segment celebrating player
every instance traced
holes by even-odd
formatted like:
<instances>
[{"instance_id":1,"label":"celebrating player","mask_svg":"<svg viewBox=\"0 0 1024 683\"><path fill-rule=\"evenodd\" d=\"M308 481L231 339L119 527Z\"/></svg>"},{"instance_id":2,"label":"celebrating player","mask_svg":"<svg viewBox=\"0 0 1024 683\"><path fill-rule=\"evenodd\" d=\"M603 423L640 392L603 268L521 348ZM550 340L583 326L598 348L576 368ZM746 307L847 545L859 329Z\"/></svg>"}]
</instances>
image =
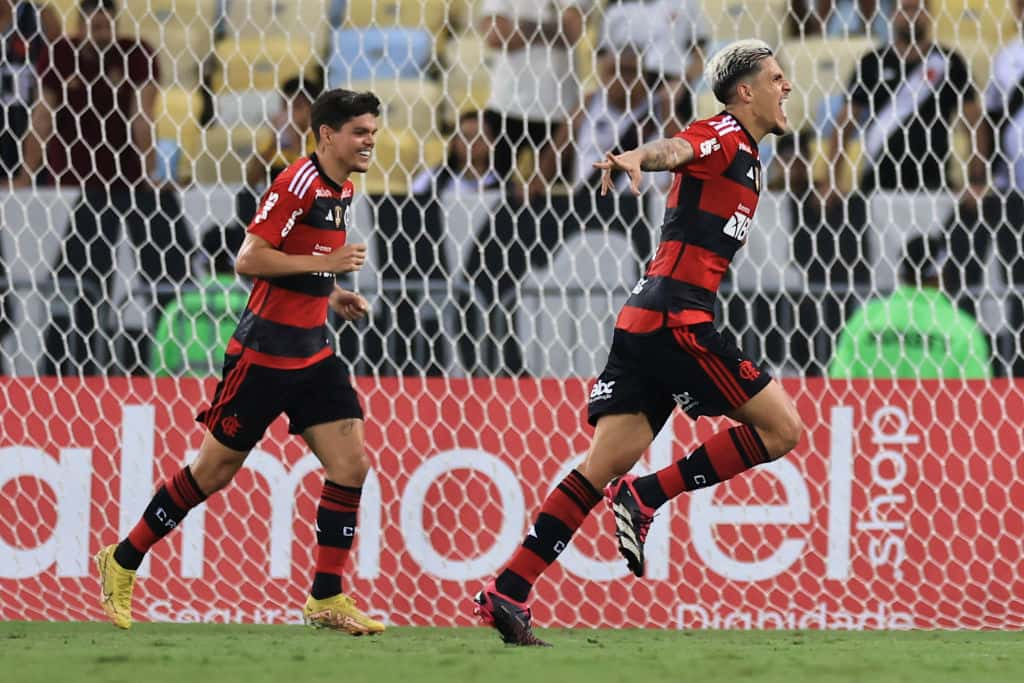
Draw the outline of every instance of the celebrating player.
<instances>
[{"instance_id":1,"label":"celebrating player","mask_svg":"<svg viewBox=\"0 0 1024 683\"><path fill-rule=\"evenodd\" d=\"M127 538L100 551L96 557L102 584L102 604L109 618L120 628L130 628L135 573L148 549L181 523L189 510L229 483L270 424L283 412L289 416L291 433L300 434L322 463L327 473L317 511L315 576L302 612L307 623L354 634L379 633L385 626L363 614L342 590L341 575L354 538L362 485L369 466L364 451L363 411L343 361L334 353L326 323L328 305L348 321L360 319L369 311L364 297L337 286L335 274L357 271L367 258L365 244L346 244L353 190L349 175L367 171L375 141L380 103L375 95L336 89L318 96L310 111L317 152L300 159L279 174L262 199L236 261L236 272L256 279L249 302L228 347L221 379L210 406L196 417L207 429L197 460L164 482Z\"/></svg>"},{"instance_id":2,"label":"celebrating player","mask_svg":"<svg viewBox=\"0 0 1024 683\"><path fill-rule=\"evenodd\" d=\"M758 143L766 134L784 134L788 122L782 106L792 88L767 44L747 39L726 46L707 63L706 76L725 111L708 119L697 121L674 137L653 142L593 164L603 171L601 193L612 189L612 171L628 172L633 193L639 195L642 171L674 171L658 251L618 316L608 363L590 393L588 412L596 431L584 463L562 480L543 504L529 535L502 571L475 598L474 612L497 629L505 642L520 645L546 645L533 634L527 598L536 580L555 560L604 493L615 517L619 547L634 575L644 575L643 543L656 509L678 494L722 482L752 467L779 458L796 446L804 428L792 402L779 384L716 331L712 320L718 285L737 249L744 244L762 187ZM627 475L678 405L691 417L725 415L741 423L715 435L683 459L647 477Z\"/></svg>"}]
</instances>

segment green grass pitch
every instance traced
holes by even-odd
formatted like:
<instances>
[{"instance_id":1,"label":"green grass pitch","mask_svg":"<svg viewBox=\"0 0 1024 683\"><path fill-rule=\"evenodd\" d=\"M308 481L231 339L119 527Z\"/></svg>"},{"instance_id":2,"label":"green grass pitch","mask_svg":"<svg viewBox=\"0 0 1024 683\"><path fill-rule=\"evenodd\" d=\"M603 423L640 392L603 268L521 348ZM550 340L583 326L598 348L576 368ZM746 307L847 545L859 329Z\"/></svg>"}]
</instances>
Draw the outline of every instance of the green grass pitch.
<instances>
[{"instance_id":1,"label":"green grass pitch","mask_svg":"<svg viewBox=\"0 0 1024 683\"><path fill-rule=\"evenodd\" d=\"M548 649L505 647L491 630L482 628L392 628L382 636L358 638L295 626L139 624L126 633L104 623L0 623L0 680L8 683L70 681L144 683L255 683L260 681L356 683L466 683L480 681L540 683L550 681L561 683L754 682L975 683L1024 682L1024 634L1007 632L851 632L591 630L539 629L538 634L556 646Z\"/></svg>"}]
</instances>

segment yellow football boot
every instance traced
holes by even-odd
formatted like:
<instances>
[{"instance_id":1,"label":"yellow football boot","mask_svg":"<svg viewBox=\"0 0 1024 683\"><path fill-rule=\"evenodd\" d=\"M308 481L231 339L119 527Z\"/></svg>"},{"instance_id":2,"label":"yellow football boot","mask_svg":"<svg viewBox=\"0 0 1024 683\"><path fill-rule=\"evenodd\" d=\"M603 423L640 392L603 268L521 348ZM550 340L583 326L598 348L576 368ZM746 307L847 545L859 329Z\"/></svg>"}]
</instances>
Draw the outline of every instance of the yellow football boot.
<instances>
[{"instance_id":1,"label":"yellow football boot","mask_svg":"<svg viewBox=\"0 0 1024 683\"><path fill-rule=\"evenodd\" d=\"M132 594L137 572L121 567L114 558L115 545L109 545L98 552L95 559L99 571L101 586L101 600L104 610L115 626L124 629L132 628Z\"/></svg>"},{"instance_id":2,"label":"yellow football boot","mask_svg":"<svg viewBox=\"0 0 1024 683\"><path fill-rule=\"evenodd\" d=\"M303 608L303 617L306 624L319 628L327 628L344 632L354 635L362 635L377 634L385 631L385 625L372 619L357 608L354 600L342 593L322 600L317 600L309 596Z\"/></svg>"}]
</instances>

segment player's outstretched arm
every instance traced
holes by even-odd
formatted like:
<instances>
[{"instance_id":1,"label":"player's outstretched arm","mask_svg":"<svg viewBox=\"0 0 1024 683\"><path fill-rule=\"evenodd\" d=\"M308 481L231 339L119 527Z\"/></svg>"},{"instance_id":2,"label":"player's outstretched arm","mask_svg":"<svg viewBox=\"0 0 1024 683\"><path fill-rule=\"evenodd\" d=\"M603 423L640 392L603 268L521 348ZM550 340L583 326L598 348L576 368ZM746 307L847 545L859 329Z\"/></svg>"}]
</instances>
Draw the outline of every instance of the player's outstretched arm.
<instances>
[{"instance_id":1,"label":"player's outstretched arm","mask_svg":"<svg viewBox=\"0 0 1024 683\"><path fill-rule=\"evenodd\" d=\"M250 232L240 248L236 263L236 272L244 276L265 278L324 272L340 273L358 271L365 261L367 248L365 244L349 244L325 256L303 255L288 254L276 248L268 241Z\"/></svg>"},{"instance_id":2,"label":"player's outstretched arm","mask_svg":"<svg viewBox=\"0 0 1024 683\"><path fill-rule=\"evenodd\" d=\"M621 170L628 173L632 192L636 195L640 195L640 182L643 171L658 171L673 170L691 161L694 157L694 151L689 142L681 138L668 138L651 142L633 150L617 155L608 153L603 161L593 163L594 168L602 170L601 196L605 196L612 187L611 175L614 170Z\"/></svg>"}]
</instances>

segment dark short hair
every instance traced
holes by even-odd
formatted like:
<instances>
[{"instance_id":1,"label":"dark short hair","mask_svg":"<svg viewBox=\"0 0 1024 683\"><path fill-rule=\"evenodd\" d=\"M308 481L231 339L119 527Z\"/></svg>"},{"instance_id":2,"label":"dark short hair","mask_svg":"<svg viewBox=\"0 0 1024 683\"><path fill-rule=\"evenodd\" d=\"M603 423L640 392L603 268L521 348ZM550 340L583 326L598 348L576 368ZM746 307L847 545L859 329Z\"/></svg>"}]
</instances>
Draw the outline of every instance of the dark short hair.
<instances>
[{"instance_id":1,"label":"dark short hair","mask_svg":"<svg viewBox=\"0 0 1024 683\"><path fill-rule=\"evenodd\" d=\"M293 100L297 96L303 97L311 103L315 101L322 91L322 85L319 80L299 75L287 80L281 87L282 95L289 100Z\"/></svg>"},{"instance_id":2,"label":"dark short hair","mask_svg":"<svg viewBox=\"0 0 1024 683\"><path fill-rule=\"evenodd\" d=\"M117 10L116 0L81 0L79 4L79 10L81 14L86 15L90 14L95 11L100 9L111 14L116 14Z\"/></svg>"},{"instance_id":3,"label":"dark short hair","mask_svg":"<svg viewBox=\"0 0 1024 683\"><path fill-rule=\"evenodd\" d=\"M347 121L365 114L380 116L380 100L371 92L358 93L353 91L338 88L324 92L314 101L311 112L311 122L316 142L320 140L319 130L322 125L326 125L334 130L340 129Z\"/></svg>"}]
</instances>

